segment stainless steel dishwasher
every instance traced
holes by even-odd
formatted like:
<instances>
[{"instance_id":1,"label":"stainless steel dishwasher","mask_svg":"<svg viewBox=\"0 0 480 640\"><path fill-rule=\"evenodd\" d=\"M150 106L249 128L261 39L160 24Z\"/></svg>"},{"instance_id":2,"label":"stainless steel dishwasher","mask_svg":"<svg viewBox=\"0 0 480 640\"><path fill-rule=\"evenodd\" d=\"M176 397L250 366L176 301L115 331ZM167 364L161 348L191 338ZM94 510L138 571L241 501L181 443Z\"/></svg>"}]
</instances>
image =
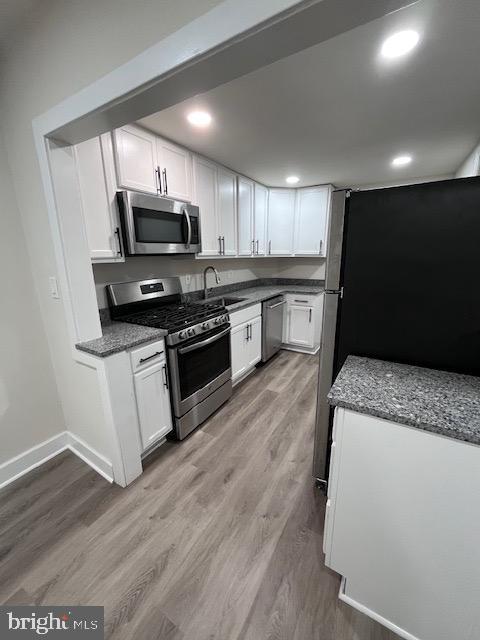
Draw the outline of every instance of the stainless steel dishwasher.
<instances>
[{"instance_id":1,"label":"stainless steel dishwasher","mask_svg":"<svg viewBox=\"0 0 480 640\"><path fill-rule=\"evenodd\" d=\"M282 343L283 329L283 317L285 301L283 296L279 295L262 302L262 362L267 362L280 348Z\"/></svg>"}]
</instances>

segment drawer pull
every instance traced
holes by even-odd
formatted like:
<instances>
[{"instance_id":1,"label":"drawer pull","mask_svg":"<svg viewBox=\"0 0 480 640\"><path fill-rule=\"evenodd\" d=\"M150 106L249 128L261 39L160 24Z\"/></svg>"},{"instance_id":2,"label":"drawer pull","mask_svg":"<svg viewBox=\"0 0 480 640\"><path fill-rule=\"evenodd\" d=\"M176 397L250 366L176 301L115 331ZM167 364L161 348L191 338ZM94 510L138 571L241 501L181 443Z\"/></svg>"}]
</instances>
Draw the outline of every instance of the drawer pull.
<instances>
[{"instance_id":1,"label":"drawer pull","mask_svg":"<svg viewBox=\"0 0 480 640\"><path fill-rule=\"evenodd\" d=\"M145 358L140 358L139 360L139 364L141 364L150 360L163 353L163 351L157 351L152 355Z\"/></svg>"},{"instance_id":2,"label":"drawer pull","mask_svg":"<svg viewBox=\"0 0 480 640\"><path fill-rule=\"evenodd\" d=\"M301 303L307 303L310 301L306 300L295 299L294 302Z\"/></svg>"}]
</instances>

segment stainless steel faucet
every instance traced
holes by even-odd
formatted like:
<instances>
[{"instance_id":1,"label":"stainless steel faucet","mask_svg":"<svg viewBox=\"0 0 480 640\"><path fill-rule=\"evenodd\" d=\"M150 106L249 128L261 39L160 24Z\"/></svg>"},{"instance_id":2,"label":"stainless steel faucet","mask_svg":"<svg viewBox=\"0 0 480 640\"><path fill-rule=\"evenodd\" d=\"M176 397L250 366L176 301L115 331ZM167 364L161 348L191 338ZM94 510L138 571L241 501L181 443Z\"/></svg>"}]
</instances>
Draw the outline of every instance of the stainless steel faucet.
<instances>
[{"instance_id":1,"label":"stainless steel faucet","mask_svg":"<svg viewBox=\"0 0 480 640\"><path fill-rule=\"evenodd\" d=\"M204 299L207 299L208 295L207 278L207 274L210 269L214 272L217 286L219 283L220 285L220 278L218 273L216 269L212 266L207 266L204 270L203 276L204 280Z\"/></svg>"}]
</instances>

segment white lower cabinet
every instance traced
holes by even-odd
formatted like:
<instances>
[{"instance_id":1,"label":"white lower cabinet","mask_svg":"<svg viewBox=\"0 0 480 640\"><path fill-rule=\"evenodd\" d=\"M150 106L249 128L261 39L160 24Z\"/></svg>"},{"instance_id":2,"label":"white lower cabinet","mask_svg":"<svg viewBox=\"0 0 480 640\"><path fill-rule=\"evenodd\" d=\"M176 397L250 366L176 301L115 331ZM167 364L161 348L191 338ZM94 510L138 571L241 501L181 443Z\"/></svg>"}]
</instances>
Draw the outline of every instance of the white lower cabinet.
<instances>
[{"instance_id":1,"label":"white lower cabinet","mask_svg":"<svg viewBox=\"0 0 480 640\"><path fill-rule=\"evenodd\" d=\"M261 359L262 322L261 311L261 305L255 305L233 313L230 316L232 326L231 341L232 381L234 385L246 376L249 372L253 371L254 367Z\"/></svg>"},{"instance_id":2,"label":"white lower cabinet","mask_svg":"<svg viewBox=\"0 0 480 640\"><path fill-rule=\"evenodd\" d=\"M165 358L133 375L134 379L141 438L143 451L149 448L156 442L172 430L172 421L168 383L168 374Z\"/></svg>"},{"instance_id":3,"label":"white lower cabinet","mask_svg":"<svg viewBox=\"0 0 480 640\"><path fill-rule=\"evenodd\" d=\"M284 332L283 341L285 345L301 351L312 352L316 352L320 345L323 304L323 295L306 295L286 294L286 300L284 322Z\"/></svg>"}]
</instances>

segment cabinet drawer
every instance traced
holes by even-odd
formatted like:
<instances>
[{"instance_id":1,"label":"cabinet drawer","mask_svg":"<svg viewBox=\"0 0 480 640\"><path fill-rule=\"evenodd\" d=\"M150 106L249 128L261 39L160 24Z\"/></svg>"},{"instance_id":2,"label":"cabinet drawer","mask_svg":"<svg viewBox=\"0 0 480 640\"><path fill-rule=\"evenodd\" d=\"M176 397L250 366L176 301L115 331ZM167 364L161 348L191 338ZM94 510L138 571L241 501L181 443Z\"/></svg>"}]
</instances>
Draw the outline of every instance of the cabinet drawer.
<instances>
[{"instance_id":1,"label":"cabinet drawer","mask_svg":"<svg viewBox=\"0 0 480 640\"><path fill-rule=\"evenodd\" d=\"M164 340L160 340L132 350L130 353L133 373L148 366L156 363L165 358L165 351Z\"/></svg>"},{"instance_id":2,"label":"cabinet drawer","mask_svg":"<svg viewBox=\"0 0 480 640\"><path fill-rule=\"evenodd\" d=\"M284 297L286 297L287 304L291 305L310 306L315 306L318 296L310 294L306 295L307 294L288 294Z\"/></svg>"},{"instance_id":3,"label":"cabinet drawer","mask_svg":"<svg viewBox=\"0 0 480 640\"><path fill-rule=\"evenodd\" d=\"M232 328L234 328L242 323L247 322L254 319L262 314L262 308L261 304L255 304L251 306L241 310L230 313L230 320Z\"/></svg>"}]
</instances>

